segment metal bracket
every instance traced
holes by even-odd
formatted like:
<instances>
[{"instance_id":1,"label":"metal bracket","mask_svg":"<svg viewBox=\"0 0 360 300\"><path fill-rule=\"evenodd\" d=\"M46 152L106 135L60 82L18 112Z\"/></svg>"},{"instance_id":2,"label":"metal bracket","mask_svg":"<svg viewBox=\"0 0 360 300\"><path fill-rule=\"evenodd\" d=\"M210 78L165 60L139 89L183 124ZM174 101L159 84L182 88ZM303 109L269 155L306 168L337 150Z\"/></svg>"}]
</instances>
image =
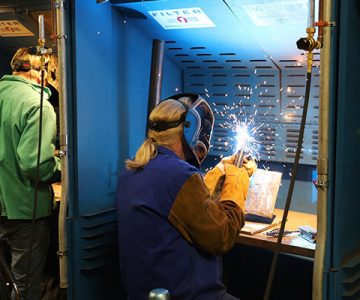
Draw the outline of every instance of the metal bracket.
<instances>
[{"instance_id":1,"label":"metal bracket","mask_svg":"<svg viewBox=\"0 0 360 300\"><path fill-rule=\"evenodd\" d=\"M321 27L332 27L336 25L335 21L325 21L321 22L316 22L315 21L314 26Z\"/></svg>"},{"instance_id":2,"label":"metal bracket","mask_svg":"<svg viewBox=\"0 0 360 300\"><path fill-rule=\"evenodd\" d=\"M61 35L57 35L53 34L49 37L53 40L56 39L65 39L65 40L69 37L65 34Z\"/></svg>"},{"instance_id":3,"label":"metal bracket","mask_svg":"<svg viewBox=\"0 0 360 300\"><path fill-rule=\"evenodd\" d=\"M57 256L61 257L66 256L68 256L68 250L62 251L60 251L60 250L56 252Z\"/></svg>"},{"instance_id":4,"label":"metal bracket","mask_svg":"<svg viewBox=\"0 0 360 300\"><path fill-rule=\"evenodd\" d=\"M67 151L65 150L55 150L55 156L61 158L65 157L67 155Z\"/></svg>"},{"instance_id":5,"label":"metal bracket","mask_svg":"<svg viewBox=\"0 0 360 300\"><path fill-rule=\"evenodd\" d=\"M318 180L316 184L316 187L319 188L324 189L322 190L327 190L329 186L329 181L327 180Z\"/></svg>"},{"instance_id":6,"label":"metal bracket","mask_svg":"<svg viewBox=\"0 0 360 300\"><path fill-rule=\"evenodd\" d=\"M57 9L63 8L64 6L64 1L58 1L54 3L54 7Z\"/></svg>"}]
</instances>

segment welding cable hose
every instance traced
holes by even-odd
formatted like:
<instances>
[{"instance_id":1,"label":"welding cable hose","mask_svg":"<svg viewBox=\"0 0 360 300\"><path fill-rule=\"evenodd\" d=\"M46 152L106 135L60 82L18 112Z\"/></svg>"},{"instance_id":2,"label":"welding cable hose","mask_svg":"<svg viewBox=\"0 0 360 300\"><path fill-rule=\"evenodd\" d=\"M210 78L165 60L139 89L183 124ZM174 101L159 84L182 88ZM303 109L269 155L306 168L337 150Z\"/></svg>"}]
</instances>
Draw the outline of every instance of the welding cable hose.
<instances>
[{"instance_id":1,"label":"welding cable hose","mask_svg":"<svg viewBox=\"0 0 360 300\"><path fill-rule=\"evenodd\" d=\"M307 73L306 80L306 84L304 104L303 109L297 146L294 163L293 167L291 171L291 177L288 192L281 224L274 252L271 266L268 278L264 296L264 300L268 300L270 296L271 289L275 273L282 240L284 233L285 225L287 218L290 206L296 178L301 153L307 114L308 109L310 92L311 82L311 71Z\"/></svg>"},{"instance_id":2,"label":"welding cable hose","mask_svg":"<svg viewBox=\"0 0 360 300\"><path fill-rule=\"evenodd\" d=\"M15 296L16 298L14 299L18 300L19 298L19 294L18 289L12 274L7 264L7 263L2 255L0 255L0 279L2 282L0 288L4 289L9 287L8 283L14 291ZM8 293L7 298L10 299L11 290L9 290ZM2 293L6 292L3 289L1 292L0 290L0 295L5 295Z\"/></svg>"}]
</instances>

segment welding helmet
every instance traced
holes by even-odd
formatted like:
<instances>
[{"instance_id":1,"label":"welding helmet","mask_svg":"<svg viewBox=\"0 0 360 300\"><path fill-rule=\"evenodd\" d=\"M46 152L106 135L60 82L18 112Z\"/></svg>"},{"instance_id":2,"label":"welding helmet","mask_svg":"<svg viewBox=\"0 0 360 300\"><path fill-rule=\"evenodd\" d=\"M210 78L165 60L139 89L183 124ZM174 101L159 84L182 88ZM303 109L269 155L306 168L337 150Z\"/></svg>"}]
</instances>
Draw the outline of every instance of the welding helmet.
<instances>
[{"instance_id":1,"label":"welding helmet","mask_svg":"<svg viewBox=\"0 0 360 300\"><path fill-rule=\"evenodd\" d=\"M210 141L214 124L214 115L208 103L198 94L178 94L167 98L180 101L186 107L186 114L184 117L184 139L190 151L191 156L188 161L198 167L202 163L210 149Z\"/></svg>"},{"instance_id":2,"label":"welding helmet","mask_svg":"<svg viewBox=\"0 0 360 300\"><path fill-rule=\"evenodd\" d=\"M149 121L149 129L156 131L162 131L179 126L181 124L183 124L183 134L185 145L184 150L187 162L197 167L199 167L205 158L210 148L210 143L214 122L214 115L209 105L200 95L194 94L176 94L164 100L175 100L181 102L186 110L181 116L179 120L169 122L159 121Z\"/></svg>"},{"instance_id":3,"label":"welding helmet","mask_svg":"<svg viewBox=\"0 0 360 300\"><path fill-rule=\"evenodd\" d=\"M40 58L35 59L34 57L36 56L38 57L43 56L44 60L44 69L47 71L45 81L53 86L58 91L58 82L56 74L57 72L57 63L56 59L52 55L52 50L48 48L44 48L44 54L41 54L40 50L36 47L24 47L18 49L14 55L11 61L11 67L13 71L18 72L27 72L32 69L37 71L41 71L40 64Z\"/></svg>"},{"instance_id":4,"label":"welding helmet","mask_svg":"<svg viewBox=\"0 0 360 300\"><path fill-rule=\"evenodd\" d=\"M36 56L40 56L37 52L37 48L35 47L22 47L24 48L19 48L14 55L11 61L11 67L13 71L20 72L27 72L31 70L32 69L36 70L40 70L40 59L36 60L31 57ZM47 65L49 59L48 58L48 54L45 58L45 64ZM34 65L34 62L36 62L36 65Z\"/></svg>"}]
</instances>

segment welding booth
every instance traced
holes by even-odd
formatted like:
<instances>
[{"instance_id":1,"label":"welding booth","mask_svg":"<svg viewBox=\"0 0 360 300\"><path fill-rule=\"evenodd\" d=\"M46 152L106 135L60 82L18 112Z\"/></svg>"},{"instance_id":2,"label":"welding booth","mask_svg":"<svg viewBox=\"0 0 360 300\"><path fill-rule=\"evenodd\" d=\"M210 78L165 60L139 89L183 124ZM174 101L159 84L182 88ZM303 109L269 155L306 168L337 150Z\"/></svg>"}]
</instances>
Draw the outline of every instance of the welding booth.
<instances>
[{"instance_id":1,"label":"welding booth","mask_svg":"<svg viewBox=\"0 0 360 300\"><path fill-rule=\"evenodd\" d=\"M281 172L282 179L274 211L280 219L288 208L287 222L297 221L292 229L297 230L299 225L309 225L317 229L316 244L296 236L296 241L284 236L280 246L263 233L252 236L242 234L234 247L224 258L224 281L230 293L241 299L262 299L269 288L269 273L274 263L270 299L359 299L360 292L360 205L358 188L360 167L360 76L360 2L356 0L285 1L273 0L200 0L94 1L51 2L58 18L57 45L60 69L60 142L63 152L62 199L66 204L60 211L60 229L63 244L60 248L60 285L67 290L67 299L127 299L119 274L117 258L117 219L114 204L117 178L126 158L132 157L145 138L149 104L181 92L200 94L214 109L215 121L211 150L202 168L204 172L215 165L222 157L232 155L234 151L234 132L224 125L231 114L258 127L258 168ZM310 38L314 43L322 32L321 44L307 50L297 48L299 38ZM310 63L311 78L308 91L308 106L302 137L301 129ZM294 186L292 180L298 142L303 137ZM10 51L1 44L2 57L11 59ZM316 21L314 34L307 32L313 17ZM8 71L3 58L0 65L2 73ZM289 200L289 187L294 189Z\"/></svg>"}]
</instances>

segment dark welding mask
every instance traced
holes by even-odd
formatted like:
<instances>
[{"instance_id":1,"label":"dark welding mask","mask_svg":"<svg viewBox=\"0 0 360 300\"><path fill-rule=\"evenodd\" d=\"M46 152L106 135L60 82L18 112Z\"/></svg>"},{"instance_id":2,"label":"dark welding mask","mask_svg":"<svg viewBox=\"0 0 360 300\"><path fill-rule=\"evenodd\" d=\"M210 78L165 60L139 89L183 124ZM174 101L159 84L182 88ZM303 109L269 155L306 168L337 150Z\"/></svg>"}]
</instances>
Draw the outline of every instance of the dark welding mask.
<instances>
[{"instance_id":1,"label":"dark welding mask","mask_svg":"<svg viewBox=\"0 0 360 300\"><path fill-rule=\"evenodd\" d=\"M182 114L179 120L169 122L159 121L149 122L149 129L157 131L161 131L176 127L184 123L184 140L186 144L184 148L186 159L189 163L197 167L199 167L205 158L210 148L210 141L214 124L214 115L208 103L200 96L196 94L178 94L165 99L168 100L176 100L182 103L186 109L186 112Z\"/></svg>"},{"instance_id":2,"label":"dark welding mask","mask_svg":"<svg viewBox=\"0 0 360 300\"><path fill-rule=\"evenodd\" d=\"M184 139L193 157L189 157L188 161L193 164L199 167L204 160L210 149L210 141L214 124L214 115L209 105L200 95L194 94L178 94L167 98L177 100L183 103L187 110L184 119Z\"/></svg>"}]
</instances>

